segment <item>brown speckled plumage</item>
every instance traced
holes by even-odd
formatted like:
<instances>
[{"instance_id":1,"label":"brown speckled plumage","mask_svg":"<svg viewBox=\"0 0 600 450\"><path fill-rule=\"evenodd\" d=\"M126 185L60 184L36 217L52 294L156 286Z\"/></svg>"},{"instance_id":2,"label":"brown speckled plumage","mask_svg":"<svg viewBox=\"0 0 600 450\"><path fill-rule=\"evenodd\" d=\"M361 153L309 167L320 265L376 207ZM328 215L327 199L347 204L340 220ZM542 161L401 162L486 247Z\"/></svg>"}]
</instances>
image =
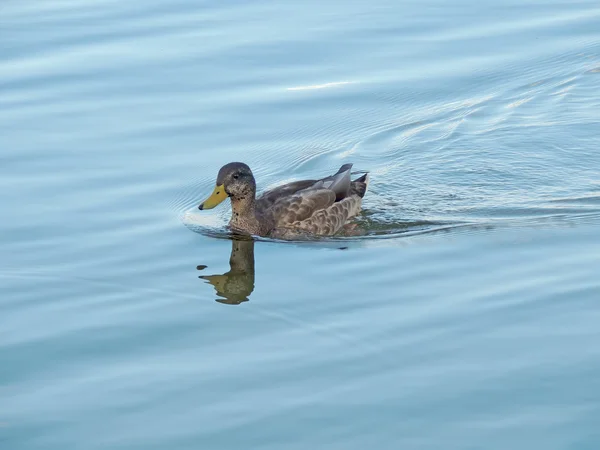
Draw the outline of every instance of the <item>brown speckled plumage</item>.
<instances>
[{"instance_id":1,"label":"brown speckled plumage","mask_svg":"<svg viewBox=\"0 0 600 450\"><path fill-rule=\"evenodd\" d=\"M222 167L217 178L217 187L222 186L231 200L232 212L230 227L235 230L255 235L286 239L292 239L313 235L327 236L336 234L349 220L360 212L362 201L368 187L368 174L353 181L349 180L352 164L346 164L334 175L318 180L305 180L292 182L270 190L256 198L256 183L248 166L242 163L231 163ZM199 208L203 209L204 202Z\"/></svg>"}]
</instances>

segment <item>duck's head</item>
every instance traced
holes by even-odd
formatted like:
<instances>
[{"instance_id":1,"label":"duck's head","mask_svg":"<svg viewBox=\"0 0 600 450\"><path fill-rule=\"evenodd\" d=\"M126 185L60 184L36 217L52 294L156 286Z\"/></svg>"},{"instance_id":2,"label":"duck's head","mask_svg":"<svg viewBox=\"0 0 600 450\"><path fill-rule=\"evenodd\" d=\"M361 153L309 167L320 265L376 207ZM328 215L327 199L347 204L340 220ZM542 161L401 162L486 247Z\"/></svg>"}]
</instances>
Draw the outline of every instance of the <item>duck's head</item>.
<instances>
[{"instance_id":1,"label":"duck's head","mask_svg":"<svg viewBox=\"0 0 600 450\"><path fill-rule=\"evenodd\" d=\"M215 187L212 194L203 202L199 206L200 210L210 209L215 207L229 197L233 200L243 201L247 199L253 201L256 190L256 186L254 177L250 169L246 164L239 162L233 162L223 166L218 173Z\"/></svg>"}]
</instances>

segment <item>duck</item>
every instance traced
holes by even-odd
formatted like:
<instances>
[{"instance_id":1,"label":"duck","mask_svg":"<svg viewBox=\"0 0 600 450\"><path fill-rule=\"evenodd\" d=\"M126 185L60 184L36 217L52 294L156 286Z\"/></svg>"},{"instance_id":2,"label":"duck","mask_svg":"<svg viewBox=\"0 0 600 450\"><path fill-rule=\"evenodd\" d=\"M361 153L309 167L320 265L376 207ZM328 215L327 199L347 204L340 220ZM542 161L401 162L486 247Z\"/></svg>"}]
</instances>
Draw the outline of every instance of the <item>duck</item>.
<instances>
[{"instance_id":1,"label":"duck","mask_svg":"<svg viewBox=\"0 0 600 450\"><path fill-rule=\"evenodd\" d=\"M293 181L268 190L257 196L257 187L255 178L249 166L241 162L231 162L221 167L217 174L216 183L211 195L197 207L201 210L213 209L229 197L232 211L229 227L233 232L277 239L294 239L316 236L333 236L360 213L369 182L369 173L365 174L355 180L351 180L352 163L342 165L336 173L325 178Z\"/></svg>"}]
</instances>

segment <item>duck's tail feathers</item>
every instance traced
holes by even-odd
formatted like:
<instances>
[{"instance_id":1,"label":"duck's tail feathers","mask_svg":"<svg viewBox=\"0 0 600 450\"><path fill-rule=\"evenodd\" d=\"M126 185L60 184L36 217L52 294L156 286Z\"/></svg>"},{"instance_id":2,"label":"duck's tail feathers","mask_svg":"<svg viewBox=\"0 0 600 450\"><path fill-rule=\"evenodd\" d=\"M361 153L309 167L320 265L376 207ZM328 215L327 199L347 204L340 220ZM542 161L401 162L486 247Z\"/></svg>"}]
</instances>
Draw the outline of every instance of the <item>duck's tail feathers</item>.
<instances>
[{"instance_id":1,"label":"duck's tail feathers","mask_svg":"<svg viewBox=\"0 0 600 450\"><path fill-rule=\"evenodd\" d=\"M337 173L333 175L322 180L326 188L331 190L335 192L336 196L336 202L348 196L351 186L351 173L352 163L348 164L341 166Z\"/></svg>"},{"instance_id":2,"label":"duck's tail feathers","mask_svg":"<svg viewBox=\"0 0 600 450\"><path fill-rule=\"evenodd\" d=\"M351 182L352 193L358 195L362 198L366 193L369 184L370 178L368 173L365 174Z\"/></svg>"},{"instance_id":3,"label":"duck's tail feathers","mask_svg":"<svg viewBox=\"0 0 600 450\"><path fill-rule=\"evenodd\" d=\"M348 171L352 168L353 164L354 163L348 163L343 165L342 165L338 171L335 175L337 175Z\"/></svg>"}]
</instances>

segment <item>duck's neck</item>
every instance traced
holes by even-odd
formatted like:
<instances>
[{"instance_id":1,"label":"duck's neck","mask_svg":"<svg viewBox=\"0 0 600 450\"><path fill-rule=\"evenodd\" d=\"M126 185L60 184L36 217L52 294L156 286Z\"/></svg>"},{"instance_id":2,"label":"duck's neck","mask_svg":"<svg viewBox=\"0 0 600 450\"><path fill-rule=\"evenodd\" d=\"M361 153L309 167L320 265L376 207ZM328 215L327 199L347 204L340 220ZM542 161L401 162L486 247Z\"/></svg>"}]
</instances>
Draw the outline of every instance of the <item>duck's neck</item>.
<instances>
[{"instance_id":1,"label":"duck's neck","mask_svg":"<svg viewBox=\"0 0 600 450\"><path fill-rule=\"evenodd\" d=\"M253 189L242 195L244 196L231 197L232 213L231 223L239 228L244 229L250 226L254 226L256 221L255 208L255 189Z\"/></svg>"},{"instance_id":2,"label":"duck's neck","mask_svg":"<svg viewBox=\"0 0 600 450\"><path fill-rule=\"evenodd\" d=\"M255 200L254 195L240 198L231 197L232 210L234 215L247 216L253 216L255 211Z\"/></svg>"}]
</instances>

